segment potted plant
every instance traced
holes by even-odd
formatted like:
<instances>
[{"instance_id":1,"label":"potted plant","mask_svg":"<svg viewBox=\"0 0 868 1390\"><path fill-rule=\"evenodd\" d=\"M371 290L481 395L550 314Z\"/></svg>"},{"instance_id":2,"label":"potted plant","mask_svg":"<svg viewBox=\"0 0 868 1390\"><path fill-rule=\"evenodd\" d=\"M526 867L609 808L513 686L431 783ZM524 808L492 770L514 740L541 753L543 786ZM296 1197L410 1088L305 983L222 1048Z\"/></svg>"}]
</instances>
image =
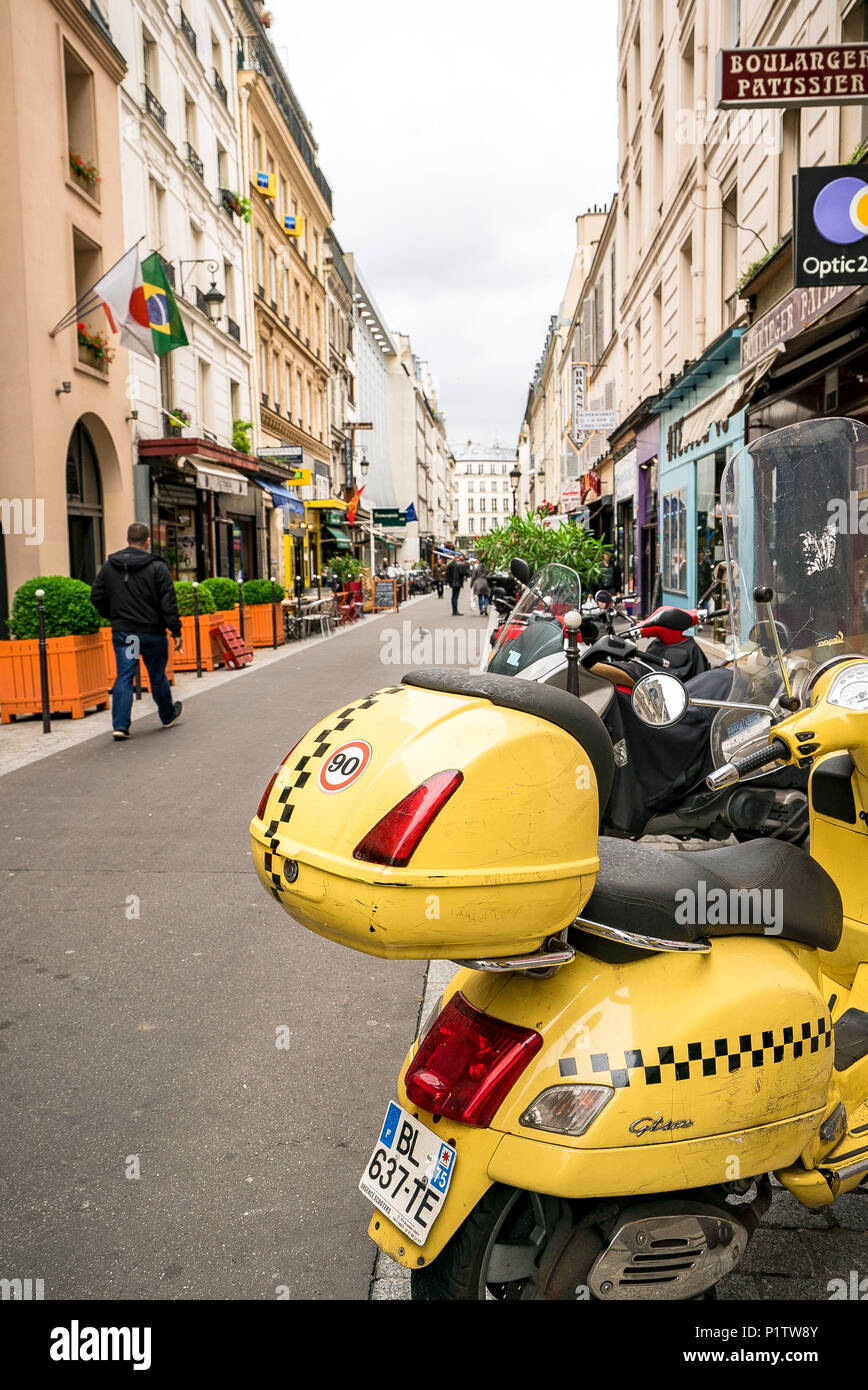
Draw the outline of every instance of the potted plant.
<instances>
[{"instance_id":1,"label":"potted plant","mask_svg":"<svg viewBox=\"0 0 868 1390\"><path fill-rule=\"evenodd\" d=\"M222 195L224 206L247 224L251 221L251 204L248 197L228 189L222 189Z\"/></svg>"},{"instance_id":2,"label":"potted plant","mask_svg":"<svg viewBox=\"0 0 868 1390\"><path fill-rule=\"evenodd\" d=\"M584 589L599 580L601 572L601 556L607 547L580 525L569 523L556 528L545 526L545 515L534 514L523 517L515 516L496 529L472 540L479 560L488 571L508 570L510 560L516 556L524 558L533 571L548 563L558 563L578 571Z\"/></svg>"},{"instance_id":3,"label":"potted plant","mask_svg":"<svg viewBox=\"0 0 868 1390\"><path fill-rule=\"evenodd\" d=\"M283 587L275 582L272 592L272 580L254 579L245 582L242 587L245 609L245 639L249 645L262 647L271 646L273 641L272 622L272 606L275 611L278 646L285 641L281 603L285 595Z\"/></svg>"},{"instance_id":4,"label":"potted plant","mask_svg":"<svg viewBox=\"0 0 868 1390\"><path fill-rule=\"evenodd\" d=\"M237 582L229 578L221 577L214 577L202 581L199 588L200 598L204 590L208 592L216 605L212 622L214 626L224 623L229 623L238 628L239 624L238 602L239 586Z\"/></svg>"},{"instance_id":5,"label":"potted plant","mask_svg":"<svg viewBox=\"0 0 868 1390\"><path fill-rule=\"evenodd\" d=\"M171 436L180 437L184 429L190 426L192 417L190 413L180 408L174 408L166 413L166 417Z\"/></svg>"},{"instance_id":6,"label":"potted plant","mask_svg":"<svg viewBox=\"0 0 868 1390\"><path fill-rule=\"evenodd\" d=\"M101 176L96 166L78 153L70 148L68 152L69 168L75 180L93 196L97 186L101 181Z\"/></svg>"},{"instance_id":7,"label":"potted plant","mask_svg":"<svg viewBox=\"0 0 868 1390\"><path fill-rule=\"evenodd\" d=\"M0 642L0 716L4 725L21 714L38 714L42 708L39 656L38 602L35 591L43 588L50 703L52 712L68 712L75 718L83 718L86 708L107 708L109 684L100 632L100 616L91 603L89 585L65 576L44 576L27 581L15 593L10 621L13 639Z\"/></svg>"},{"instance_id":8,"label":"potted plant","mask_svg":"<svg viewBox=\"0 0 868 1390\"><path fill-rule=\"evenodd\" d=\"M98 332L92 333L83 322L79 322L77 326L79 353L79 359L103 373L107 372L108 367L115 359L116 351L111 345L107 336Z\"/></svg>"},{"instance_id":9,"label":"potted plant","mask_svg":"<svg viewBox=\"0 0 868 1390\"><path fill-rule=\"evenodd\" d=\"M194 602L194 590L192 581L175 581L174 585L181 619L182 637L182 651L174 654L175 670L196 670L196 648ZM211 593L200 585L198 590L199 632L201 663L204 669L211 670L220 662L212 650L211 629L214 624L215 603Z\"/></svg>"},{"instance_id":10,"label":"potted plant","mask_svg":"<svg viewBox=\"0 0 868 1390\"><path fill-rule=\"evenodd\" d=\"M253 422L239 419L233 420L232 447L238 451L248 454L251 452L250 433L253 427Z\"/></svg>"}]
</instances>

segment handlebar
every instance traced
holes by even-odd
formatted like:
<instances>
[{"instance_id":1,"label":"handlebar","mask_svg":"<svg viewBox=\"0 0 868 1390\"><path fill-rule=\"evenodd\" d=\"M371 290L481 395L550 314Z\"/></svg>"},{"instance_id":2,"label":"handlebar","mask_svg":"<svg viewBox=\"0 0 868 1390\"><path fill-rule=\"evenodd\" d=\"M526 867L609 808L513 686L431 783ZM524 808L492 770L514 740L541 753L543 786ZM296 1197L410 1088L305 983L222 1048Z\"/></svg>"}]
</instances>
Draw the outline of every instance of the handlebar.
<instances>
[{"instance_id":1,"label":"handlebar","mask_svg":"<svg viewBox=\"0 0 868 1390\"><path fill-rule=\"evenodd\" d=\"M788 761L790 756L787 744L781 739L775 737L766 748L760 749L744 758L725 764L710 774L706 779L706 785L712 790L720 790L735 783L743 776L777 760Z\"/></svg>"}]
</instances>

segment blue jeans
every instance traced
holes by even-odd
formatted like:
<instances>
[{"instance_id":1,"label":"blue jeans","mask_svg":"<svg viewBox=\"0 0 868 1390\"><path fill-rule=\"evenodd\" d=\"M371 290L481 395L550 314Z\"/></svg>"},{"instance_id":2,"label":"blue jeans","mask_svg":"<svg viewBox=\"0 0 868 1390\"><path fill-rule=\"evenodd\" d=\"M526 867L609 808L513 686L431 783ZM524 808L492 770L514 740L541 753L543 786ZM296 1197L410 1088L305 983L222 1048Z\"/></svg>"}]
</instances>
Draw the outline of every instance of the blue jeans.
<instances>
[{"instance_id":1,"label":"blue jeans","mask_svg":"<svg viewBox=\"0 0 868 1390\"><path fill-rule=\"evenodd\" d=\"M169 651L166 635L124 633L115 631L112 635L117 674L112 690L112 725L114 730L127 730L130 725L135 673L139 653L149 674L152 695L162 722L166 724L173 718L174 702L169 681L165 674Z\"/></svg>"}]
</instances>

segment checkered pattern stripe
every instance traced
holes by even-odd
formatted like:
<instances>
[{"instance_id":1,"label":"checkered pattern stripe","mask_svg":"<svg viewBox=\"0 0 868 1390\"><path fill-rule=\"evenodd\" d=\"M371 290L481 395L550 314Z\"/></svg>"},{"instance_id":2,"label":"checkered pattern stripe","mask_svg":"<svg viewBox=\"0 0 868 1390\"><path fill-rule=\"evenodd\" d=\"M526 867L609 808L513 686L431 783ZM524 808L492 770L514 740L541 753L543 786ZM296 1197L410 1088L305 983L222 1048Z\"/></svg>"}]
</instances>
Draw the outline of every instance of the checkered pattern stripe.
<instances>
[{"instance_id":1,"label":"checkered pattern stripe","mask_svg":"<svg viewBox=\"0 0 868 1390\"><path fill-rule=\"evenodd\" d=\"M808 1053L816 1053L832 1045L832 1028L828 1016L798 1025L785 1026L776 1037L776 1030L764 1031L756 1037L750 1034L739 1035L737 1042L722 1037L709 1044L690 1042L686 1044L686 1056L676 1061L676 1046L666 1045L651 1049L631 1049L624 1052L622 1065L619 1056L602 1053L591 1054L592 1071L615 1088L623 1088L644 1080L646 1086L729 1074L751 1067L755 1069L799 1058ZM564 1058L560 1064L561 1075L577 1075L576 1059Z\"/></svg>"},{"instance_id":2,"label":"checkered pattern stripe","mask_svg":"<svg viewBox=\"0 0 868 1390\"><path fill-rule=\"evenodd\" d=\"M265 834L271 853L265 853L265 867L272 879L274 896L279 897L277 890L283 885L280 876L273 871L273 854L279 847L279 833L290 821L296 806L292 796L306 785L312 774L317 773L327 755L334 746L336 735L341 735L350 727L358 713L372 708L385 696L401 693L403 686L382 688L336 714L333 723L313 735L315 745L313 751L300 757L292 769L277 798L279 811L266 827Z\"/></svg>"}]
</instances>

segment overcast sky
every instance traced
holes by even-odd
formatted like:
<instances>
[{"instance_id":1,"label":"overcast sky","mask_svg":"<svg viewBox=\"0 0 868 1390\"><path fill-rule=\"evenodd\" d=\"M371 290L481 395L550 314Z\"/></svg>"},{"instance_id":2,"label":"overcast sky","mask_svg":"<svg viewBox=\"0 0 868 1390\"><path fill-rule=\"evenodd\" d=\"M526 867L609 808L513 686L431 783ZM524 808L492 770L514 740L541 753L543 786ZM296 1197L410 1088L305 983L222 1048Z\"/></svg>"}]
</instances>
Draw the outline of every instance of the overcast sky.
<instances>
[{"instance_id":1,"label":"overcast sky","mask_svg":"<svg viewBox=\"0 0 868 1390\"><path fill-rule=\"evenodd\" d=\"M609 203L616 186L616 0L440 0L424 6L401 0L329 0L327 5L271 0L272 37L319 144L319 162L333 190L335 231L344 250L356 252L360 270L391 330L409 333L416 355L430 362L451 442L516 443L533 367L542 349L549 317L559 309L575 243L575 216L595 204Z\"/></svg>"}]
</instances>

